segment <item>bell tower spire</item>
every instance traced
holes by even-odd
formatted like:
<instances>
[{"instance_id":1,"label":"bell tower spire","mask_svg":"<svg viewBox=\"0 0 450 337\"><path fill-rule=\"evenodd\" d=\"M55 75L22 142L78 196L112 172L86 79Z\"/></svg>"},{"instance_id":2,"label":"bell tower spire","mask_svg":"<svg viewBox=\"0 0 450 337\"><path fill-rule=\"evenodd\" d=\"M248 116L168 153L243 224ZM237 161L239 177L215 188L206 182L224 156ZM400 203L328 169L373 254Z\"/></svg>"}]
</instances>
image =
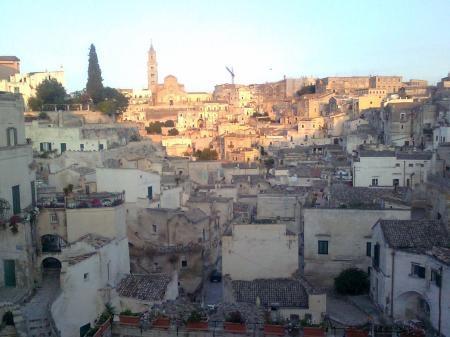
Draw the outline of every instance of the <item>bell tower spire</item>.
<instances>
[{"instance_id":1,"label":"bell tower spire","mask_svg":"<svg viewBox=\"0 0 450 337\"><path fill-rule=\"evenodd\" d=\"M156 93L158 81L158 74L157 65L156 52L153 46L152 41L148 53L148 60L147 64L148 68L148 88L152 93L152 95L155 95Z\"/></svg>"}]
</instances>

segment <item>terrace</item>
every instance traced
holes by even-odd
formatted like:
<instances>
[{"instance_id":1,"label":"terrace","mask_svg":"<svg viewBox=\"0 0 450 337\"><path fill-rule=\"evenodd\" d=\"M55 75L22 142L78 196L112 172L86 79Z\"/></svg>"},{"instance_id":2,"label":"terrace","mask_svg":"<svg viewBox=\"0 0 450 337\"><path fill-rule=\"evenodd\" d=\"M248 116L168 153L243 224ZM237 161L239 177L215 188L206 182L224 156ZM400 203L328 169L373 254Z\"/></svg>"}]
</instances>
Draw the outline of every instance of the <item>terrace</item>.
<instances>
[{"instance_id":1,"label":"terrace","mask_svg":"<svg viewBox=\"0 0 450 337\"><path fill-rule=\"evenodd\" d=\"M38 191L37 206L40 208L66 208L70 209L91 208L114 207L123 204L125 199L125 192L99 192L87 194L82 194L76 193L67 195L62 192L57 192L52 189L39 188Z\"/></svg>"}]
</instances>

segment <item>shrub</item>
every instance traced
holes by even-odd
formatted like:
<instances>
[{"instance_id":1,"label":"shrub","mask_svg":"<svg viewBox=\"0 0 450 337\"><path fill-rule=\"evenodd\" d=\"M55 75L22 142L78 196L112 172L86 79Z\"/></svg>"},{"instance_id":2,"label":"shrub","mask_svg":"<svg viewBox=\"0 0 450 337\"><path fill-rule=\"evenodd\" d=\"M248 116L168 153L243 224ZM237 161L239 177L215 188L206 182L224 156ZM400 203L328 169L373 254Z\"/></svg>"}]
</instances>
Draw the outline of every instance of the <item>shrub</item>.
<instances>
[{"instance_id":1,"label":"shrub","mask_svg":"<svg viewBox=\"0 0 450 337\"><path fill-rule=\"evenodd\" d=\"M139 313L135 313L133 312L129 309L127 309L123 310L121 313L120 311L120 315L127 316L140 316L140 314Z\"/></svg>"},{"instance_id":2,"label":"shrub","mask_svg":"<svg viewBox=\"0 0 450 337\"><path fill-rule=\"evenodd\" d=\"M334 286L337 293L345 295L358 295L368 293L370 284L368 274L361 270L356 268L350 268L343 271L335 278L334 282Z\"/></svg>"},{"instance_id":3,"label":"shrub","mask_svg":"<svg viewBox=\"0 0 450 337\"><path fill-rule=\"evenodd\" d=\"M194 311L193 310L187 320L187 322L191 323L195 322L199 322L203 320L203 318L200 312L195 310Z\"/></svg>"}]
</instances>

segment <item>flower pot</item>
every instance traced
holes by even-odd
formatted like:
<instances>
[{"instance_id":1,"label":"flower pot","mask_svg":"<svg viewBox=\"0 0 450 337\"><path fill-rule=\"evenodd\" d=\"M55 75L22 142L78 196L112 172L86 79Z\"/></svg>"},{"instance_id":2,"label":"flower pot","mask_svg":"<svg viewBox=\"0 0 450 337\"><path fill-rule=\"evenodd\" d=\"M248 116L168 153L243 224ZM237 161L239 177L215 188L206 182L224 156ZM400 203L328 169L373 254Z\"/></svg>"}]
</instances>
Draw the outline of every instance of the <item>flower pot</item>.
<instances>
[{"instance_id":1,"label":"flower pot","mask_svg":"<svg viewBox=\"0 0 450 337\"><path fill-rule=\"evenodd\" d=\"M284 326L280 325L266 324L264 326L264 335L269 336L284 336L285 332Z\"/></svg>"},{"instance_id":2,"label":"flower pot","mask_svg":"<svg viewBox=\"0 0 450 337\"><path fill-rule=\"evenodd\" d=\"M325 336L325 332L323 328L315 327L304 327L303 329L304 337L323 337Z\"/></svg>"},{"instance_id":3,"label":"flower pot","mask_svg":"<svg viewBox=\"0 0 450 337\"><path fill-rule=\"evenodd\" d=\"M369 332L364 330L353 328L348 328L346 329L345 330L345 336L348 337L367 337L369 333Z\"/></svg>"},{"instance_id":4,"label":"flower pot","mask_svg":"<svg viewBox=\"0 0 450 337\"><path fill-rule=\"evenodd\" d=\"M127 325L138 326L140 322L140 316L139 316L120 315L119 316L119 320L121 324Z\"/></svg>"},{"instance_id":5,"label":"flower pot","mask_svg":"<svg viewBox=\"0 0 450 337\"><path fill-rule=\"evenodd\" d=\"M234 333L246 333L246 325L242 323L236 323L228 322L224 322L224 328L225 332Z\"/></svg>"},{"instance_id":6,"label":"flower pot","mask_svg":"<svg viewBox=\"0 0 450 337\"><path fill-rule=\"evenodd\" d=\"M188 322L186 325L186 329L190 331L207 331L208 329L208 322L206 321L200 321L198 322Z\"/></svg>"},{"instance_id":7,"label":"flower pot","mask_svg":"<svg viewBox=\"0 0 450 337\"><path fill-rule=\"evenodd\" d=\"M111 322L112 321L108 320L101 325L93 336L94 337L103 337L110 327L111 326Z\"/></svg>"},{"instance_id":8,"label":"flower pot","mask_svg":"<svg viewBox=\"0 0 450 337\"><path fill-rule=\"evenodd\" d=\"M170 326L170 319L166 317L158 317L153 321L152 326L153 328L162 329L168 329Z\"/></svg>"}]
</instances>

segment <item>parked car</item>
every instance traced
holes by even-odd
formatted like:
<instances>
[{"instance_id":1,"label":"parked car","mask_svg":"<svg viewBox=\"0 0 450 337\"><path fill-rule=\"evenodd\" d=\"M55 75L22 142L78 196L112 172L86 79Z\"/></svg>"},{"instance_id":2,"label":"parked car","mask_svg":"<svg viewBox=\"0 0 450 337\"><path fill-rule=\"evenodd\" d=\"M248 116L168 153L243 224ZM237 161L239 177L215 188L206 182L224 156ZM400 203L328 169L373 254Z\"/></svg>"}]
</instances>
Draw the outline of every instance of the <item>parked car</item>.
<instances>
[{"instance_id":1,"label":"parked car","mask_svg":"<svg viewBox=\"0 0 450 337\"><path fill-rule=\"evenodd\" d=\"M211 272L210 277L210 282L221 282L222 278L222 274L217 270L215 269Z\"/></svg>"}]
</instances>

